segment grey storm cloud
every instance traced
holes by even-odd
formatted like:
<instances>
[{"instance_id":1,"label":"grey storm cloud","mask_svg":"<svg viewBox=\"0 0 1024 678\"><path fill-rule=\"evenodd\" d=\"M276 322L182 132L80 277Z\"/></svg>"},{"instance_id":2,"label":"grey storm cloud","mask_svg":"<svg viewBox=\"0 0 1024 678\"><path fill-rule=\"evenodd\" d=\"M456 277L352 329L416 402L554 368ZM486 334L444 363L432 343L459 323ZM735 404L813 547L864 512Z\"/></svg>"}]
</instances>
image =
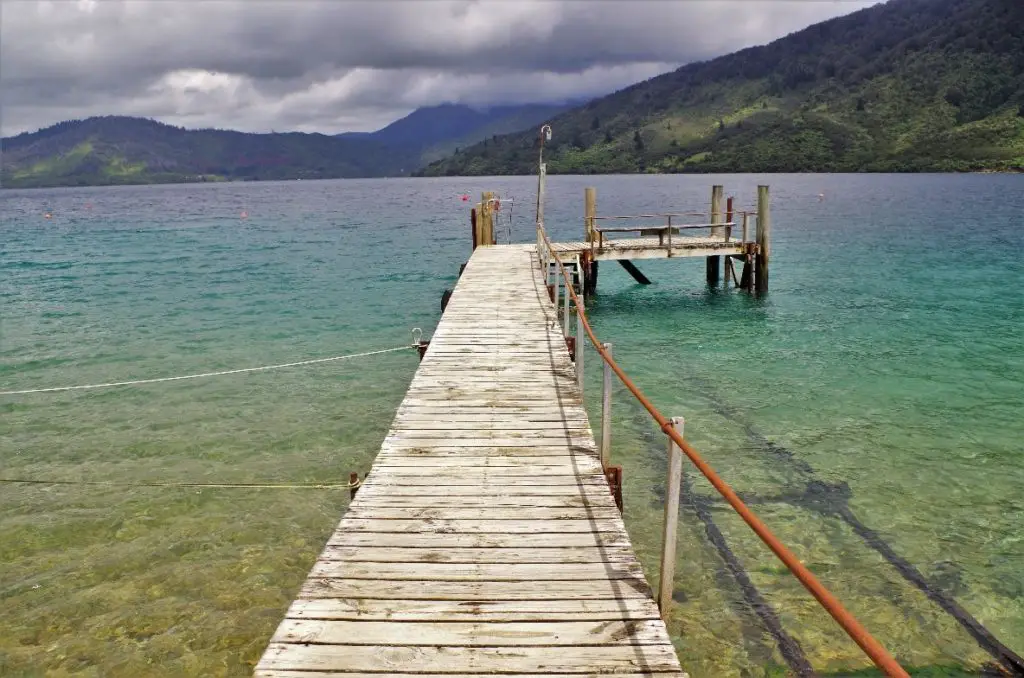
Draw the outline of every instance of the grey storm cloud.
<instances>
[{"instance_id":1,"label":"grey storm cloud","mask_svg":"<svg viewBox=\"0 0 1024 678\"><path fill-rule=\"evenodd\" d=\"M0 121L4 135L35 129L63 120L105 114L141 115L188 127L218 127L257 131L289 129L328 132L375 129L419 106L448 102L486 105L523 102L555 102L603 94L691 62L771 40L815 22L874 4L877 0L425 0L1 0L0 5Z\"/></svg>"}]
</instances>

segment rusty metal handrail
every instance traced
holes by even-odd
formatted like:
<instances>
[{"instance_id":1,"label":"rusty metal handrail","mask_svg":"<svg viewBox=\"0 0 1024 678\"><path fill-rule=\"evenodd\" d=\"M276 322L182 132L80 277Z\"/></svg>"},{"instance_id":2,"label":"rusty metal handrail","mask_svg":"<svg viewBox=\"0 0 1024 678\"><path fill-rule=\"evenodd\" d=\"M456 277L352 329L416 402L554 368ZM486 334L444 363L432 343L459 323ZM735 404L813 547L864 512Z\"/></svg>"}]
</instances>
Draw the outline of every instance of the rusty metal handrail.
<instances>
[{"instance_id":1,"label":"rusty metal handrail","mask_svg":"<svg viewBox=\"0 0 1024 678\"><path fill-rule=\"evenodd\" d=\"M813 574L767 527L674 427L673 422L660 413L604 348L593 331L575 291L570 277L548 238L542 221L537 221L538 244L543 243L549 258L555 262L565 282L565 289L577 308L577 316L594 348L623 384L649 413L663 431L679 448L757 535L865 653L886 675L895 678L910 678L908 674L893 657ZM576 347L577 352L583 352L583 344Z\"/></svg>"}]
</instances>

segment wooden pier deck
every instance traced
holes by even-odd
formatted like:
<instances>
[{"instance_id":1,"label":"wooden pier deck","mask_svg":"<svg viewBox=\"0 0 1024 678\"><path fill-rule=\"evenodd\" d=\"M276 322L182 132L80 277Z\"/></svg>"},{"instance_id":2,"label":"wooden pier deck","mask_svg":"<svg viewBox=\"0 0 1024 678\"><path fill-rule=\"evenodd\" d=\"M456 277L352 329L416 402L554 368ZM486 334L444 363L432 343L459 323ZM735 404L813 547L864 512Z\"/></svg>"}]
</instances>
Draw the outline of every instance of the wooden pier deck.
<instances>
[{"instance_id":1,"label":"wooden pier deck","mask_svg":"<svg viewBox=\"0 0 1024 678\"><path fill-rule=\"evenodd\" d=\"M675 236L670 245L667 240L649 236L629 238L606 239L601 247L594 243L584 241L553 243L553 251L561 257L571 257L585 252L591 254L594 261L630 260L687 257L701 257L725 255L741 256L747 252L747 243L736 239L726 240L724 236L695 237Z\"/></svg>"},{"instance_id":2,"label":"wooden pier deck","mask_svg":"<svg viewBox=\"0 0 1024 678\"><path fill-rule=\"evenodd\" d=\"M261 658L254 675L264 678L366 677L370 674L563 676L567 674L684 675L606 482L563 336L531 246L478 247L466 266L373 467Z\"/></svg>"}]
</instances>

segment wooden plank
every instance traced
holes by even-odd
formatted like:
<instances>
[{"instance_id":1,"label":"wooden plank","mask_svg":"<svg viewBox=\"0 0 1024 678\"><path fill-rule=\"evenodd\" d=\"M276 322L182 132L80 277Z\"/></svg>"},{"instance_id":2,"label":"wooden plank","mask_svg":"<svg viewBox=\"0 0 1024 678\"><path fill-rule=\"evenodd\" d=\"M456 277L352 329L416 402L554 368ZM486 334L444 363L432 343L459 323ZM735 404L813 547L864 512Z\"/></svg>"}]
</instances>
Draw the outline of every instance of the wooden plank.
<instances>
[{"instance_id":1,"label":"wooden plank","mask_svg":"<svg viewBox=\"0 0 1024 678\"><path fill-rule=\"evenodd\" d=\"M406 406L440 408L451 412L454 404L462 411L469 411L472 407L485 411L500 408L506 408L521 412L541 411L547 413L557 413L565 411L582 411L582 400L577 397L564 397L558 402L553 402L547 398L543 399L533 396L522 396L513 392L502 397L476 395L472 394L458 398L449 397L441 399L428 397L415 397L411 396L405 401Z\"/></svg>"},{"instance_id":2,"label":"wooden plank","mask_svg":"<svg viewBox=\"0 0 1024 678\"><path fill-rule=\"evenodd\" d=\"M285 616L290 619L385 620L404 621L431 621L530 622L588 620L597 621L659 619L658 610L652 601L643 599L490 601L478 602L354 599L333 598L329 599L298 599L293 602Z\"/></svg>"},{"instance_id":3,"label":"wooden plank","mask_svg":"<svg viewBox=\"0 0 1024 678\"><path fill-rule=\"evenodd\" d=\"M498 473L499 469L485 475L476 474L472 476L458 477L449 476L442 479L417 473L405 473L400 469L386 469L375 467L371 471L360 492L374 485L389 487L393 485L412 486L448 490L458 487L471 487L476 491L490 492L526 489L540 491L546 486L557 486L558 490L592 487L608 488L608 484L604 476L596 473L587 474L515 476Z\"/></svg>"},{"instance_id":4,"label":"wooden plank","mask_svg":"<svg viewBox=\"0 0 1024 678\"><path fill-rule=\"evenodd\" d=\"M319 562L330 561L396 563L467 563L510 564L576 563L637 563L630 547L567 547L533 548L516 547L506 548L431 548L383 547L374 545L359 547L343 547L327 546L320 556Z\"/></svg>"},{"instance_id":5,"label":"wooden plank","mask_svg":"<svg viewBox=\"0 0 1024 678\"><path fill-rule=\"evenodd\" d=\"M374 493L373 488L365 488L357 494L352 506L398 507L465 508L484 507L491 508L504 507L513 509L531 507L565 508L592 507L604 507L612 505L613 499L610 492L597 492L588 496L579 493L560 495L523 496L519 494L501 495L482 494L474 496L450 496L446 493L432 496L412 495L398 495L378 490Z\"/></svg>"},{"instance_id":6,"label":"wooden plank","mask_svg":"<svg viewBox=\"0 0 1024 678\"><path fill-rule=\"evenodd\" d=\"M435 481L443 484L449 476L457 476L465 480L481 477L497 477L501 476L527 478L532 478L538 475L561 475L573 477L580 473L595 473L600 470L599 463L592 460L581 460L577 462L561 464L525 464L521 465L490 463L485 465L467 465L477 461L482 462L487 459L501 459L494 457L486 457L467 460L464 458L456 459L450 463L425 465L412 465L395 462L383 457L377 462L376 469L385 472L396 472L407 475L427 475L435 477Z\"/></svg>"},{"instance_id":7,"label":"wooden plank","mask_svg":"<svg viewBox=\"0 0 1024 678\"><path fill-rule=\"evenodd\" d=\"M531 469L556 466L568 466L581 472L596 473L598 469L595 454L591 452L576 452L566 449L558 453L548 450L543 455L499 454L479 453L480 448L465 447L464 451L453 450L446 454L419 453L408 451L393 451L380 453L377 458L377 462L382 468L391 467L435 467L439 468L460 467L471 465L479 469L510 468L521 468Z\"/></svg>"},{"instance_id":8,"label":"wooden plank","mask_svg":"<svg viewBox=\"0 0 1024 678\"><path fill-rule=\"evenodd\" d=\"M510 427L525 426L549 428L557 428L561 427L589 429L589 419L582 413L555 412L547 413L516 413L512 412L492 413L488 412L476 413L454 412L442 410L436 412L399 412L393 422L392 427L420 425L424 428L440 428L453 424L485 427Z\"/></svg>"},{"instance_id":9,"label":"wooden plank","mask_svg":"<svg viewBox=\"0 0 1024 678\"><path fill-rule=\"evenodd\" d=\"M387 519L383 520L350 518L346 516L338 528L354 532L449 533L566 534L574 533L601 532L622 533L623 529L620 518L600 519L504 520L450 520L433 518L404 520L398 519Z\"/></svg>"},{"instance_id":10,"label":"wooden plank","mask_svg":"<svg viewBox=\"0 0 1024 678\"><path fill-rule=\"evenodd\" d=\"M581 581L592 581L597 578L615 580L643 578L643 573L638 563L618 561L597 563L535 563L517 564L429 562L360 562L317 560L310 573L311 577L375 580L384 580L388 582L406 581L491 582L530 582L532 587L542 582Z\"/></svg>"},{"instance_id":11,"label":"wooden plank","mask_svg":"<svg viewBox=\"0 0 1024 678\"><path fill-rule=\"evenodd\" d=\"M307 670L297 671L269 669L269 670L260 669L254 674L254 678L381 678L385 675L389 678L429 678L433 677L442 678L481 678L495 674L483 674L447 673L441 674L419 673L405 673L389 671L385 674L378 673L323 671L311 671ZM524 674L520 673L512 674L500 674L502 678L606 678L605 674L589 673L561 674L554 673L532 674ZM662 672L657 673L647 672L638 672L630 673L618 672L614 675L620 678L688 678L687 674L676 672L672 673Z\"/></svg>"},{"instance_id":12,"label":"wooden plank","mask_svg":"<svg viewBox=\"0 0 1024 678\"><path fill-rule=\"evenodd\" d=\"M390 507L372 503L353 503L346 515L347 518L358 519L392 520L429 519L462 520L472 519L491 520L514 520L518 521L533 520L564 520L613 519L619 517L618 510L614 506L553 508L524 506L509 507L480 506L464 508L442 507Z\"/></svg>"},{"instance_id":13,"label":"wooden plank","mask_svg":"<svg viewBox=\"0 0 1024 678\"><path fill-rule=\"evenodd\" d=\"M339 528L329 538L327 547L393 547L435 549L456 548L551 548L630 547L630 542L625 532L594 532L551 534L530 534L485 532L477 533L386 533L354 532Z\"/></svg>"},{"instance_id":14,"label":"wooden plank","mask_svg":"<svg viewBox=\"0 0 1024 678\"><path fill-rule=\"evenodd\" d=\"M356 646L371 645L388 645L442 647L512 647L594 645L662 645L670 644L664 625L652 620L535 622L449 622L441 624L415 621L361 621L306 619L287 619L280 625L271 643L303 643Z\"/></svg>"},{"instance_id":15,"label":"wooden plank","mask_svg":"<svg viewBox=\"0 0 1024 678\"><path fill-rule=\"evenodd\" d=\"M529 460L533 459L537 463L546 463L556 460L560 462L566 462L575 459L588 459L596 456L592 451L583 450L561 449L522 447L510 452L500 452L490 448L468 447L454 447L446 449L423 451L419 451L415 448L411 449L400 449L382 452L378 456L379 460L404 457L421 459L454 458L468 458L492 457L496 458L507 457L523 459L522 464L529 465Z\"/></svg>"},{"instance_id":16,"label":"wooden plank","mask_svg":"<svg viewBox=\"0 0 1024 678\"><path fill-rule=\"evenodd\" d=\"M416 428L403 430L392 430L387 437L386 443L404 443L409 440L427 440L429 445L451 446L464 445L468 441L475 441L485 446L515 446L534 441L546 441L550 445L572 444L582 446L592 446L592 439L588 432L581 429L557 429L527 430L510 428L489 430L480 428L465 429L427 429Z\"/></svg>"},{"instance_id":17,"label":"wooden plank","mask_svg":"<svg viewBox=\"0 0 1024 678\"><path fill-rule=\"evenodd\" d=\"M477 674L510 673L629 673L639 670L653 672L680 672L673 645L615 646L570 646L557 648L505 647L417 647L390 645L366 646L271 643L258 666L258 671L283 668L305 671L330 670L381 672L391 673L398 670L420 673L454 673L463 672Z\"/></svg>"},{"instance_id":18,"label":"wooden plank","mask_svg":"<svg viewBox=\"0 0 1024 678\"><path fill-rule=\"evenodd\" d=\"M451 435L457 433L461 435L470 432L520 431L534 435L557 433L566 433L576 436L585 436L589 429L588 422L582 418L572 421L551 419L547 420L533 420L526 418L505 417L501 418L489 417L481 417L469 420L446 420L435 418L413 418L399 415L393 422L389 434L436 431Z\"/></svg>"},{"instance_id":19,"label":"wooden plank","mask_svg":"<svg viewBox=\"0 0 1024 678\"><path fill-rule=\"evenodd\" d=\"M270 676L264 672L285 669L304 671L337 671L339 666L347 673L362 671L392 675L401 670L418 673L468 673L476 675L500 673L532 673L548 675L562 673L591 674L649 672L661 675L680 674L672 645L562 647L555 651L549 648L469 647L451 647L308 645L272 642L257 668L255 676Z\"/></svg>"}]
</instances>

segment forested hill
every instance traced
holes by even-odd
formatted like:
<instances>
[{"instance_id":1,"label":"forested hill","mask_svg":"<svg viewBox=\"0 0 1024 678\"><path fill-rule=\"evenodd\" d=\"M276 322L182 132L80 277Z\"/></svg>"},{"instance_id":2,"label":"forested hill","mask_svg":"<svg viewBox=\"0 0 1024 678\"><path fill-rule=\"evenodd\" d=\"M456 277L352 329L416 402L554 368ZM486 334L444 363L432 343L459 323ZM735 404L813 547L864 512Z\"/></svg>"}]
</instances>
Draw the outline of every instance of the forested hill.
<instances>
[{"instance_id":1,"label":"forested hill","mask_svg":"<svg viewBox=\"0 0 1024 678\"><path fill-rule=\"evenodd\" d=\"M408 174L418 165L419 154L370 140L340 138L318 134L289 133L255 134L221 130L188 130L141 118L110 116L65 122L35 132L2 139L3 164L0 179L4 187L66 186L198 181L357 177Z\"/></svg>"},{"instance_id":2,"label":"forested hill","mask_svg":"<svg viewBox=\"0 0 1024 678\"><path fill-rule=\"evenodd\" d=\"M810 27L769 44L688 66L638 84L551 119L554 134L544 156L550 173L1023 170L1024 166L1024 3L1020 0L894 0ZM535 173L537 133L531 130L482 142L425 168L424 175L487 175Z\"/></svg>"},{"instance_id":3,"label":"forested hill","mask_svg":"<svg viewBox=\"0 0 1024 678\"><path fill-rule=\"evenodd\" d=\"M428 162L485 138L533 127L549 117L566 110L567 106L524 104L479 110L463 105L447 104L422 108L376 132L332 135L293 133L252 134L226 130L189 130L142 118L110 116L70 121L2 140L3 162L0 172L0 185L7 187L31 187L232 180L347 178L356 177L407 176Z\"/></svg>"}]
</instances>

